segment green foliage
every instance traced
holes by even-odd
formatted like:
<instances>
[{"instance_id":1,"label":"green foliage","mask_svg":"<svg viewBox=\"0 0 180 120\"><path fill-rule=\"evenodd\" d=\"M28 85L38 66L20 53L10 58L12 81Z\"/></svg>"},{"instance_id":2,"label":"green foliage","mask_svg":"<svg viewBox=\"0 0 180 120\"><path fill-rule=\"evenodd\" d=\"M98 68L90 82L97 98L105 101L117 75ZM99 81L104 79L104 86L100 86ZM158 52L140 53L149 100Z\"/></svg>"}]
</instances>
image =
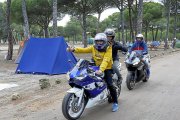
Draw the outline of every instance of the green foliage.
<instances>
[{"instance_id":1,"label":"green foliage","mask_svg":"<svg viewBox=\"0 0 180 120\"><path fill-rule=\"evenodd\" d=\"M77 34L80 34L82 30L80 25L78 21L76 19L72 18L71 17L71 21L67 23L67 26L65 28L65 33L67 33L67 37L69 34L69 36Z\"/></svg>"},{"instance_id":2,"label":"green foliage","mask_svg":"<svg viewBox=\"0 0 180 120\"><path fill-rule=\"evenodd\" d=\"M57 36L62 36L66 37L65 28L62 26L58 26L57 31ZM53 36L53 27L49 27L49 30L50 36Z\"/></svg>"},{"instance_id":3,"label":"green foliage","mask_svg":"<svg viewBox=\"0 0 180 120\"><path fill-rule=\"evenodd\" d=\"M96 32L96 24L98 20L97 19L97 18L91 15L90 14L87 18L87 32L90 32L90 36L93 37L95 36Z\"/></svg>"},{"instance_id":4,"label":"green foliage","mask_svg":"<svg viewBox=\"0 0 180 120\"><path fill-rule=\"evenodd\" d=\"M146 2L145 4L144 2L143 9L143 20L146 21L150 21L156 19L162 18L163 6L161 4L152 2Z\"/></svg>"},{"instance_id":5,"label":"green foliage","mask_svg":"<svg viewBox=\"0 0 180 120\"><path fill-rule=\"evenodd\" d=\"M5 17L6 11L6 4L4 3L0 3L0 39L3 39L5 41L7 37L7 33L6 28L7 30L6 24L7 26L6 21L6 15Z\"/></svg>"},{"instance_id":6,"label":"green foliage","mask_svg":"<svg viewBox=\"0 0 180 120\"><path fill-rule=\"evenodd\" d=\"M143 7L143 24L149 25L149 23L153 20L157 19L162 18L163 6L161 4L152 2L144 2ZM129 16L129 12L128 9L125 9L124 14L125 18L126 19L124 20L128 22L125 22L128 26L129 22L128 24L129 18L130 20ZM134 19L136 19L136 17L134 13L132 17ZM134 5L133 7L135 7Z\"/></svg>"},{"instance_id":7,"label":"green foliage","mask_svg":"<svg viewBox=\"0 0 180 120\"><path fill-rule=\"evenodd\" d=\"M107 28L114 28L118 29L120 20L120 16L119 18L120 13L119 12L115 12L117 13L114 13L111 15L106 19L102 21L100 25L101 27L101 31L103 31Z\"/></svg>"},{"instance_id":8,"label":"green foliage","mask_svg":"<svg viewBox=\"0 0 180 120\"><path fill-rule=\"evenodd\" d=\"M34 36L41 37L43 35L43 31L41 27L36 25L31 25L30 30L31 35Z\"/></svg>"},{"instance_id":9,"label":"green foliage","mask_svg":"<svg viewBox=\"0 0 180 120\"><path fill-rule=\"evenodd\" d=\"M95 13L100 13L104 11L107 7L113 6L112 1L102 0L58 0L58 19L62 19L62 13L69 13L72 17L70 22L68 22L66 27L58 27L58 36L63 36L71 40L82 40L82 33L84 28L87 33L87 38L92 37L96 34L98 19L91 15ZM27 14L29 19L30 29L30 33L35 36L43 36L44 31L42 30L44 29L48 30L50 35L52 35L53 28L48 26L52 18L52 0L26 0L27 8ZM143 34L147 29L147 39L152 41L152 32L150 26L158 26L159 32L158 30L157 39L164 39L166 34L166 27L165 10L165 6L161 4L152 2L144 2L143 9ZM22 5L22 0L12 0L12 4L11 9L12 12L11 21L14 24L11 24L12 29L19 33L19 34L23 32L22 26L23 24L22 8L21 3ZM118 33L120 26L120 13L118 12L113 14L106 19L101 22L99 26L99 31L103 32L107 28L115 28L117 33L115 34L118 38ZM6 20L5 16L6 8L5 9L6 3L0 3L0 37L5 36L6 32L5 33ZM130 39L129 22L129 15L127 7L123 7L125 8L124 12L125 20L125 28L127 32L126 37L128 39ZM174 14L171 14L170 23L170 28L169 32L170 40L173 35L174 29L173 31L174 23ZM136 21L136 7L134 4L133 9L133 25ZM120 6L121 0L113 0L118 2L117 3L116 7ZM177 28L180 28L180 22L177 22ZM177 37L180 37L180 32L177 30ZM179 21L180 15L177 16ZM174 10L174 5L171 9ZM83 19L83 14L84 16L84 22ZM162 37L160 29L162 32Z\"/></svg>"},{"instance_id":10,"label":"green foliage","mask_svg":"<svg viewBox=\"0 0 180 120\"><path fill-rule=\"evenodd\" d=\"M28 17L30 25L30 26L35 25L39 26L44 29L47 30L49 24L52 19L52 5L50 1L48 0L26 0L27 12ZM13 11L12 14L13 23L14 22L19 24L23 24L22 7L22 0L13 0L12 2L12 6L11 10ZM62 17L60 15L60 13L58 17ZM41 33L43 33L42 31Z\"/></svg>"},{"instance_id":11,"label":"green foliage","mask_svg":"<svg viewBox=\"0 0 180 120\"><path fill-rule=\"evenodd\" d=\"M111 6L111 1L107 0L93 0L92 5L93 8L95 13L101 13L106 9L113 6Z\"/></svg>"},{"instance_id":12,"label":"green foliage","mask_svg":"<svg viewBox=\"0 0 180 120\"><path fill-rule=\"evenodd\" d=\"M93 0L82 0L78 1L79 0L72 2L61 2L64 4L63 8L64 6L63 10L64 8L65 13L69 14L73 16L77 16L75 17L80 18L82 14L86 14L87 15L94 12L91 11L95 11L91 8L93 8Z\"/></svg>"},{"instance_id":13,"label":"green foliage","mask_svg":"<svg viewBox=\"0 0 180 120\"><path fill-rule=\"evenodd\" d=\"M176 43L175 47L178 48L180 48L180 41L176 42Z\"/></svg>"},{"instance_id":14,"label":"green foliage","mask_svg":"<svg viewBox=\"0 0 180 120\"><path fill-rule=\"evenodd\" d=\"M11 7L11 12L12 10L11 14L12 22L19 23L17 24L22 24L23 22L22 9L22 4L21 6L22 0L12 0Z\"/></svg>"}]
</instances>

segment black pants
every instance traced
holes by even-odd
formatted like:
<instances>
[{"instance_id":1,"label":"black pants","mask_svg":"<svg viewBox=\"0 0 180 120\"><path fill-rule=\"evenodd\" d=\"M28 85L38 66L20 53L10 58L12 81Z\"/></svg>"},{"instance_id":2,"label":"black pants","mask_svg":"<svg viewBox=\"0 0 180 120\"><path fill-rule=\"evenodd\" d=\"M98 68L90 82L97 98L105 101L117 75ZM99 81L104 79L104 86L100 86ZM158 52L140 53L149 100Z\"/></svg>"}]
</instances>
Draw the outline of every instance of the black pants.
<instances>
[{"instance_id":1,"label":"black pants","mask_svg":"<svg viewBox=\"0 0 180 120\"><path fill-rule=\"evenodd\" d=\"M113 70L112 69L108 69L104 71L105 75L104 77L106 81L108 88L110 91L110 93L114 103L118 103L117 96L117 94L115 86L113 84L112 78L112 74Z\"/></svg>"}]
</instances>

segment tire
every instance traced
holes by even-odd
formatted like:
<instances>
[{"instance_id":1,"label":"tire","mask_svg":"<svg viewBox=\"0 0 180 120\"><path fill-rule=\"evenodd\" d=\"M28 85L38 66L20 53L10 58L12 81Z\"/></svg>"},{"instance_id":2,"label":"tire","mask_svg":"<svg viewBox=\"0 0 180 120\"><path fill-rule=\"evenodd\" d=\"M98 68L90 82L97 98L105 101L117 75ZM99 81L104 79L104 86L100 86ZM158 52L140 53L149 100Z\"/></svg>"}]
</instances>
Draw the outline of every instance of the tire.
<instances>
[{"instance_id":1,"label":"tire","mask_svg":"<svg viewBox=\"0 0 180 120\"><path fill-rule=\"evenodd\" d=\"M133 89L135 85L135 81L133 79L133 74L130 72L128 72L126 79L126 84L128 89L131 90Z\"/></svg>"},{"instance_id":2,"label":"tire","mask_svg":"<svg viewBox=\"0 0 180 120\"><path fill-rule=\"evenodd\" d=\"M78 97L73 93L68 93L64 98L62 104L62 111L65 118L69 120L75 120L79 118L83 112L85 108L87 102L87 98L86 100L84 96L83 96L80 106L77 106L78 102Z\"/></svg>"},{"instance_id":3,"label":"tire","mask_svg":"<svg viewBox=\"0 0 180 120\"><path fill-rule=\"evenodd\" d=\"M143 82L147 82L149 80L144 79Z\"/></svg>"},{"instance_id":4,"label":"tire","mask_svg":"<svg viewBox=\"0 0 180 120\"><path fill-rule=\"evenodd\" d=\"M147 73L145 74L145 77L144 79L143 82L147 82L149 80L149 77L147 77ZM145 71L146 72L146 71Z\"/></svg>"},{"instance_id":5,"label":"tire","mask_svg":"<svg viewBox=\"0 0 180 120\"><path fill-rule=\"evenodd\" d=\"M146 78L142 81L144 82L148 82L148 79L150 78L144 77Z\"/></svg>"}]
</instances>

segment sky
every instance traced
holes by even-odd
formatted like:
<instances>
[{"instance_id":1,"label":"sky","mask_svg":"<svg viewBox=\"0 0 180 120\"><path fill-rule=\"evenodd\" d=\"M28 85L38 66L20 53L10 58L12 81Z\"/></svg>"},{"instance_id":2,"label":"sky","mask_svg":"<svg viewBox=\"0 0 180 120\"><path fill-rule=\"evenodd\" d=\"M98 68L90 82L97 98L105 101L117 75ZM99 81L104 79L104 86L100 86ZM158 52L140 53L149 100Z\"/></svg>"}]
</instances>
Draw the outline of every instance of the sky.
<instances>
[{"instance_id":1,"label":"sky","mask_svg":"<svg viewBox=\"0 0 180 120\"><path fill-rule=\"evenodd\" d=\"M106 18L110 15L111 15L116 12L118 12L120 11L116 8L112 8L105 10L101 15L100 21L104 20ZM70 19L70 16L69 15L65 15L65 16L62 20L58 22L58 26L65 26ZM97 17L98 15L97 14L93 15Z\"/></svg>"},{"instance_id":2,"label":"sky","mask_svg":"<svg viewBox=\"0 0 180 120\"><path fill-rule=\"evenodd\" d=\"M108 18L109 15L111 15L116 12L118 12L120 11L116 8L110 8L106 10L101 14L100 22L101 21L107 18ZM69 15L65 15L65 17L60 21L58 21L58 26L65 26L70 19L70 16ZM147 0L150 1L159 2L162 0ZM5 0L0 0L0 2L3 2L7 0ZM97 17L97 14L93 15ZM51 27L52 23L52 21L50 24Z\"/></svg>"},{"instance_id":3,"label":"sky","mask_svg":"<svg viewBox=\"0 0 180 120\"><path fill-rule=\"evenodd\" d=\"M111 15L116 12L120 12L119 11L117 8L110 8L106 10L101 14L100 22L101 21L107 18L108 18L109 15ZM58 22L58 26L65 26L70 19L70 16L68 15L66 15L62 20ZM162 0L148 0L147 1L159 2ZM97 17L98 15L97 14L93 15ZM52 26L52 23L51 24Z\"/></svg>"}]
</instances>

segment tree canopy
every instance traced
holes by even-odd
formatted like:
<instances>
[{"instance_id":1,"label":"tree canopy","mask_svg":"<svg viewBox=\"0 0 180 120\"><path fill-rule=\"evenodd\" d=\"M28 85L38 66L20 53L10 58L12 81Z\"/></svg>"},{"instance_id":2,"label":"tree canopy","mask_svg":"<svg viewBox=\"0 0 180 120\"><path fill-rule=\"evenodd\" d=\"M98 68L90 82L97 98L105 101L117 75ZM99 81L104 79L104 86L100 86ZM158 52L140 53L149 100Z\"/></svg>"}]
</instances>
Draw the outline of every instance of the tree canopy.
<instances>
[{"instance_id":1,"label":"tree canopy","mask_svg":"<svg viewBox=\"0 0 180 120\"><path fill-rule=\"evenodd\" d=\"M103 32L106 28L110 27L115 29L119 37L121 33L123 23L124 24L126 33L126 39L132 39L128 37L132 35L131 26L135 33L136 27L137 19L137 8L138 4L137 1L121 0L115 0L111 1L105 0L57 0L57 21L61 20L65 14L69 14L71 17L70 23L69 21L66 26L62 27L58 27L57 35L62 35L69 38L69 40L74 39L82 40L82 42L87 46L87 39L90 35L92 37L98 32ZM26 0L27 14L29 22L30 30L31 35L38 36L53 37L53 28L48 25L53 20L53 4L52 0ZM155 27L162 31L162 37L159 32L157 35L158 39L159 39L164 37L164 33L166 26L166 11L165 13L166 6L165 2L164 4L150 2L143 2L143 21L142 23L143 27L142 32L144 32L147 40L150 36L154 36L152 34L153 30L157 31ZM11 25L12 29L19 33L23 33L23 29L22 0L12 0L11 7ZM175 14L176 10L175 2L180 3L176 0L171 2L170 24L170 32L170 37L172 37L172 33L173 35L175 30L177 32L176 37L180 36L178 32L180 26L178 21L180 16L179 13ZM1 2L0 7L0 27L1 25L0 32L1 36L6 36L5 28L6 28L5 20L6 8L6 4ZM105 10L112 7L116 7L121 11L111 15L103 21L100 21L101 13ZM130 25L130 17L132 18L132 22ZM98 14L97 18L92 15ZM123 21L122 16L125 16ZM131 17L129 10L131 10ZM130 9L128 8L130 4Z\"/></svg>"}]
</instances>

